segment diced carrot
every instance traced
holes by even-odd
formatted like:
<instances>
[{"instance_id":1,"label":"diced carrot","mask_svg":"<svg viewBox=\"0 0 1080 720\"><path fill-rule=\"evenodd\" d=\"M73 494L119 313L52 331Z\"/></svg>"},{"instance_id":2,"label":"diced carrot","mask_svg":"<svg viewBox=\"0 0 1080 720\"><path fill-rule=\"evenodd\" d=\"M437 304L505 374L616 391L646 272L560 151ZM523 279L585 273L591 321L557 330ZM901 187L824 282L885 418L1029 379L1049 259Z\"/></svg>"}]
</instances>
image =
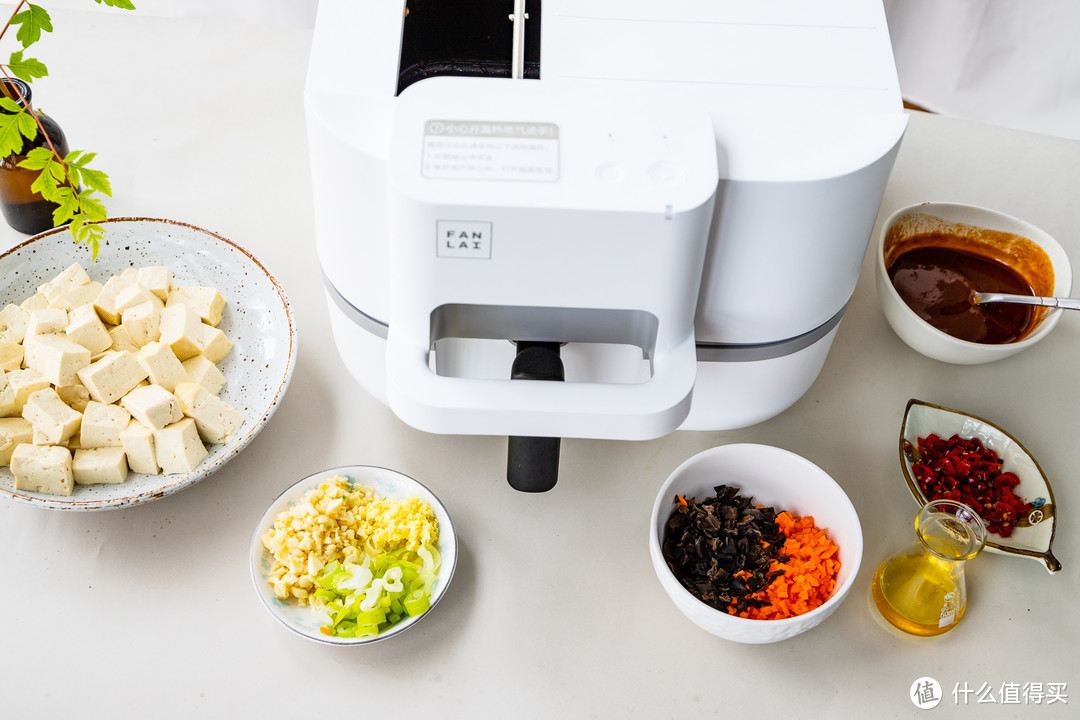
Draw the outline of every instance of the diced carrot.
<instances>
[{"instance_id":1,"label":"diced carrot","mask_svg":"<svg viewBox=\"0 0 1080 720\"><path fill-rule=\"evenodd\" d=\"M786 538L780 553L790 558L784 563L773 561L770 572L780 570L784 573L778 577L766 588L751 597L770 603L760 608L750 608L738 616L754 619L781 619L806 613L822 605L833 593L841 564L835 557L839 549L828 537L826 530L817 527L812 516L795 517L786 511L777 516L776 521Z\"/></svg>"}]
</instances>

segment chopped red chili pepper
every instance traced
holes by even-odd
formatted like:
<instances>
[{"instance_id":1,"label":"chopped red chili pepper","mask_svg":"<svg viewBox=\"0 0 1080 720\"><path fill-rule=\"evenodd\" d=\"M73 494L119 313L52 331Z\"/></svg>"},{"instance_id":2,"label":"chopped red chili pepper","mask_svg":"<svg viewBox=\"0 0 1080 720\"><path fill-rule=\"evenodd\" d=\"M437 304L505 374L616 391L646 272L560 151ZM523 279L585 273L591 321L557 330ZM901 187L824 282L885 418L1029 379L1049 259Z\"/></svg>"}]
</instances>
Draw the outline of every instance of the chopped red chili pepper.
<instances>
[{"instance_id":1,"label":"chopped red chili pepper","mask_svg":"<svg viewBox=\"0 0 1080 720\"><path fill-rule=\"evenodd\" d=\"M1010 537L1019 518L1026 517L1033 507L1012 492L1020 481L1013 472L1001 472L1002 460L977 438L963 438L955 434L946 441L934 434L919 438L917 450L908 444L904 449L912 461L912 471L926 500L948 499L965 503L977 511L986 524L989 531L1003 537Z\"/></svg>"}]
</instances>

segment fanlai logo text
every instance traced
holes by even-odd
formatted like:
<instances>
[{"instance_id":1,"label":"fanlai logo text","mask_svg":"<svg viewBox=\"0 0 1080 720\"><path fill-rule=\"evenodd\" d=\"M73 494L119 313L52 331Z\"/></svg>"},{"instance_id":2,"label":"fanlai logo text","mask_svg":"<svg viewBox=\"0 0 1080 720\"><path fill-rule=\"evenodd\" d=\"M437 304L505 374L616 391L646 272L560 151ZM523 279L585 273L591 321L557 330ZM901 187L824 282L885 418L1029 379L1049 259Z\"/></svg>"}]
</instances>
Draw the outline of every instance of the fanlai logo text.
<instances>
[{"instance_id":1,"label":"fanlai logo text","mask_svg":"<svg viewBox=\"0 0 1080 720\"><path fill-rule=\"evenodd\" d=\"M484 232L475 231L471 232L447 230L446 248L464 250L471 249L478 250L482 249L485 238Z\"/></svg>"},{"instance_id":2,"label":"fanlai logo text","mask_svg":"<svg viewBox=\"0 0 1080 720\"><path fill-rule=\"evenodd\" d=\"M436 231L436 252L438 257L476 259L490 259L492 255L493 225L490 221L438 220Z\"/></svg>"}]
</instances>

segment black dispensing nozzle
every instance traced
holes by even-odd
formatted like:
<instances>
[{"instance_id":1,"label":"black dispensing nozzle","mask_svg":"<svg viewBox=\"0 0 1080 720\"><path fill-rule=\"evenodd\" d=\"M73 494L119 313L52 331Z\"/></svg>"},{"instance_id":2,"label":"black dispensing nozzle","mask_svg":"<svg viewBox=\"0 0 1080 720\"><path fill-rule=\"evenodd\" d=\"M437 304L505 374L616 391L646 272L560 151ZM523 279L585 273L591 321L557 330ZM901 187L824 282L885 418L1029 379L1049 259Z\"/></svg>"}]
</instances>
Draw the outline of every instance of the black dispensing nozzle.
<instances>
[{"instance_id":1,"label":"black dispensing nozzle","mask_svg":"<svg viewBox=\"0 0 1080 720\"><path fill-rule=\"evenodd\" d=\"M510 436L508 442L507 465L507 480L514 489L524 492L545 492L554 487L558 478L561 439L557 437L530 437ZM560 353L560 342L545 342L517 341L517 356L512 365L511 378L517 380L531 380L564 381L564 371Z\"/></svg>"}]
</instances>

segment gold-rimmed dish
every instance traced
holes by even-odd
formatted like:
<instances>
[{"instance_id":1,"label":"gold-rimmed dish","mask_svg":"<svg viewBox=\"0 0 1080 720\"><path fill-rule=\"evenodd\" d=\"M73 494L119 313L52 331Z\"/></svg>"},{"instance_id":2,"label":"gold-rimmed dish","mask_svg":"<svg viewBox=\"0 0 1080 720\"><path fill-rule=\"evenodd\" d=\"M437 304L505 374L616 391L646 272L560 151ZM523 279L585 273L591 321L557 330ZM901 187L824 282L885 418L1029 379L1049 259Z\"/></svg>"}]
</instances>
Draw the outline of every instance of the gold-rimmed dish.
<instances>
[{"instance_id":1,"label":"gold-rimmed dish","mask_svg":"<svg viewBox=\"0 0 1080 720\"><path fill-rule=\"evenodd\" d=\"M912 466L919 462L919 439L934 434L946 440L955 435L965 439L975 438L1000 458L1002 472L1014 472L1021 481L1012 489L1014 493L1030 504L1030 511L1018 518L1010 536L990 533L985 547L993 552L1031 558L1044 564L1049 573L1061 571L1061 564L1052 552L1058 510L1049 481L1034 456L1012 435L994 423L978 416L911 398L907 405L900 431L899 450L902 470L908 487L920 507L932 498L925 497Z\"/></svg>"},{"instance_id":2,"label":"gold-rimmed dish","mask_svg":"<svg viewBox=\"0 0 1080 720\"><path fill-rule=\"evenodd\" d=\"M101 223L105 235L97 259L92 259L88 248L76 244L65 226L34 236L0 255L0 307L25 300L36 292L37 287L77 261L94 281L102 281L129 268L153 265L168 266L176 284L214 287L223 295L226 305L219 327L234 345L218 367L227 380L220 398L244 415L244 425L226 442L207 446L209 453L191 472L152 475L131 472L124 483L76 486L70 497L17 489L9 467L0 467L0 496L46 509L83 511L124 508L173 494L213 474L241 452L267 424L284 397L295 367L297 347L296 328L291 306L283 289L267 268L241 245L216 233L180 221L145 218L113 218Z\"/></svg>"}]
</instances>

